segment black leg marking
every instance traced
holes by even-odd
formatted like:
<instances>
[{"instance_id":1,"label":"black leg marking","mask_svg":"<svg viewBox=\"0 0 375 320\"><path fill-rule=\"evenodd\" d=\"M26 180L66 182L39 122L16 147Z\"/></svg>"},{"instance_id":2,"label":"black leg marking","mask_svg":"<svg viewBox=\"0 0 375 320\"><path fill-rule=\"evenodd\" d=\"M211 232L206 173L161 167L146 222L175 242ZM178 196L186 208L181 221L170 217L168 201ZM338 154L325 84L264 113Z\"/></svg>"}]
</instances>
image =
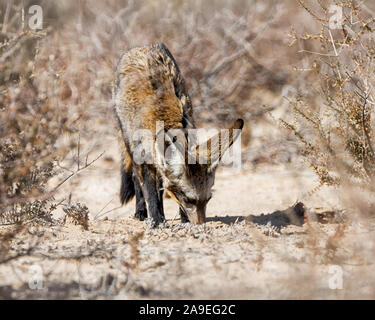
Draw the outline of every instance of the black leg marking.
<instances>
[{"instance_id":1,"label":"black leg marking","mask_svg":"<svg viewBox=\"0 0 375 320\"><path fill-rule=\"evenodd\" d=\"M165 218L164 212L163 199L164 189L163 191L162 186L163 185L159 184L159 198L161 210L162 217Z\"/></svg>"},{"instance_id":2,"label":"black leg marking","mask_svg":"<svg viewBox=\"0 0 375 320\"><path fill-rule=\"evenodd\" d=\"M144 179L144 187L143 192L147 202L148 208L149 217L153 219L152 223L154 227L160 223L164 222L164 215L163 210L162 199L160 199L160 191L158 185L159 185L157 181L155 173L153 169L147 166L143 166L142 170Z\"/></svg>"},{"instance_id":3,"label":"black leg marking","mask_svg":"<svg viewBox=\"0 0 375 320\"><path fill-rule=\"evenodd\" d=\"M181 223L186 223L190 222L188 217L184 211L180 208L179 207L180 220L181 218Z\"/></svg>"},{"instance_id":4,"label":"black leg marking","mask_svg":"<svg viewBox=\"0 0 375 320\"><path fill-rule=\"evenodd\" d=\"M135 217L139 219L140 221L144 221L147 217L147 211L145 199L143 195L142 189L138 178L135 176L133 176L134 182L135 191L136 199L136 208Z\"/></svg>"}]
</instances>

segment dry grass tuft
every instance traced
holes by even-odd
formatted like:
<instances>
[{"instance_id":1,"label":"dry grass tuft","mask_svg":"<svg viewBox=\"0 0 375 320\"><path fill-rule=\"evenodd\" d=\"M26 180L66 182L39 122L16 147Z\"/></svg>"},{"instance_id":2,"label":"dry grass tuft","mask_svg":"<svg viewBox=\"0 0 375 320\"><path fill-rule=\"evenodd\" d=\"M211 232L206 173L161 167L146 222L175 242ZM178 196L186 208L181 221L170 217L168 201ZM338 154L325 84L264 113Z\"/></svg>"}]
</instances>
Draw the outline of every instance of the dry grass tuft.
<instances>
[{"instance_id":1,"label":"dry grass tuft","mask_svg":"<svg viewBox=\"0 0 375 320\"><path fill-rule=\"evenodd\" d=\"M64 223L71 223L75 225L80 225L82 226L84 230L88 230L89 224L89 212L88 208L84 205L80 203L71 203L65 206L64 205L63 210L66 214L64 218Z\"/></svg>"}]
</instances>

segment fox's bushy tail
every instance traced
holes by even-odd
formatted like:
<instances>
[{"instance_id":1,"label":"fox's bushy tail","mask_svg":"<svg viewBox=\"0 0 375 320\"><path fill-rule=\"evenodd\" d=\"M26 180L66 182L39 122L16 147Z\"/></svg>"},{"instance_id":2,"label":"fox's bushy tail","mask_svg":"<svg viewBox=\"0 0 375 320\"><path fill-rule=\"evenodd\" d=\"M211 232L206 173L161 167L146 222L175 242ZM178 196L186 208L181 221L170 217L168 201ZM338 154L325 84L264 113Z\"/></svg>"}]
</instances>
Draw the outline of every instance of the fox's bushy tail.
<instances>
[{"instance_id":1,"label":"fox's bushy tail","mask_svg":"<svg viewBox=\"0 0 375 320\"><path fill-rule=\"evenodd\" d=\"M120 198L121 204L125 204L129 202L133 198L135 194L135 190L132 171L132 169L133 171L131 158L128 152L127 152L125 144L123 142L122 149L122 153L121 176Z\"/></svg>"}]
</instances>

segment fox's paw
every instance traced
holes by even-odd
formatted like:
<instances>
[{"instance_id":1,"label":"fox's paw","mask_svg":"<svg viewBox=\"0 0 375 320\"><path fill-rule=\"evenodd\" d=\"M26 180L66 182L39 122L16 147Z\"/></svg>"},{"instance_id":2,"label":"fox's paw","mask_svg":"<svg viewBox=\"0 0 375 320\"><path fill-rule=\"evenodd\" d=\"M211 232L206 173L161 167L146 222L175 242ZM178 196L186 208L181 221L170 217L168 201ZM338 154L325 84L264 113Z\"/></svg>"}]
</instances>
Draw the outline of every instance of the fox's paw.
<instances>
[{"instance_id":1,"label":"fox's paw","mask_svg":"<svg viewBox=\"0 0 375 320\"><path fill-rule=\"evenodd\" d=\"M146 224L150 227L153 228L160 227L164 227L165 225L165 218L161 216L160 215L157 219L153 218L153 217L145 219Z\"/></svg>"},{"instance_id":2,"label":"fox's paw","mask_svg":"<svg viewBox=\"0 0 375 320\"><path fill-rule=\"evenodd\" d=\"M137 210L135 213L135 217L141 221L144 221L147 217L147 210Z\"/></svg>"}]
</instances>

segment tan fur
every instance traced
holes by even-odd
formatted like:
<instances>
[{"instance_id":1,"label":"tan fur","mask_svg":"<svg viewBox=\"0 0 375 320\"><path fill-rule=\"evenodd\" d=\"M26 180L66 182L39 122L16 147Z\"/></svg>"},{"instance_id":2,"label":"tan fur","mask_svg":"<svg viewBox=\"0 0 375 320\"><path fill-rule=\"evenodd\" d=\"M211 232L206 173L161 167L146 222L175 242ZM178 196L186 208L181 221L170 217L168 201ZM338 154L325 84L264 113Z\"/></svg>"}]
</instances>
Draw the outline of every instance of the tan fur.
<instances>
[{"instance_id":1,"label":"tan fur","mask_svg":"<svg viewBox=\"0 0 375 320\"><path fill-rule=\"evenodd\" d=\"M184 81L176 64L168 54L163 44L157 44L156 45L132 49L123 55L117 67L117 107L116 111L120 121L127 124L126 131L126 135L131 137L136 129L147 129L155 133L157 121L163 121L165 129L180 128L187 127L183 123L184 118L190 127L194 127L191 102L186 89ZM124 161L128 161L125 166L131 166L131 162L128 164L130 156L127 151L133 152L131 143L128 151L123 144ZM177 84L177 91L181 97L177 97L173 83Z\"/></svg>"},{"instance_id":2,"label":"tan fur","mask_svg":"<svg viewBox=\"0 0 375 320\"><path fill-rule=\"evenodd\" d=\"M118 78L118 89L120 93L121 103L126 106L126 110L131 115L135 113L141 113L142 115L140 123L142 128L148 129L154 131L155 127L156 121L164 121L165 129L176 128L182 128L183 109L185 109L190 122L193 123L191 103L186 91L184 82L180 76L176 76L177 71L173 65L169 62L170 58L163 51L159 45L149 47L135 48L131 50L123 56L119 64L117 72ZM173 83L175 80L182 87L182 98L176 96Z\"/></svg>"},{"instance_id":3,"label":"tan fur","mask_svg":"<svg viewBox=\"0 0 375 320\"><path fill-rule=\"evenodd\" d=\"M123 139L119 139L121 140L121 144L122 160L123 163L122 164L125 169L127 172L132 170L132 163L130 154L129 154L125 145L125 143Z\"/></svg>"}]
</instances>

